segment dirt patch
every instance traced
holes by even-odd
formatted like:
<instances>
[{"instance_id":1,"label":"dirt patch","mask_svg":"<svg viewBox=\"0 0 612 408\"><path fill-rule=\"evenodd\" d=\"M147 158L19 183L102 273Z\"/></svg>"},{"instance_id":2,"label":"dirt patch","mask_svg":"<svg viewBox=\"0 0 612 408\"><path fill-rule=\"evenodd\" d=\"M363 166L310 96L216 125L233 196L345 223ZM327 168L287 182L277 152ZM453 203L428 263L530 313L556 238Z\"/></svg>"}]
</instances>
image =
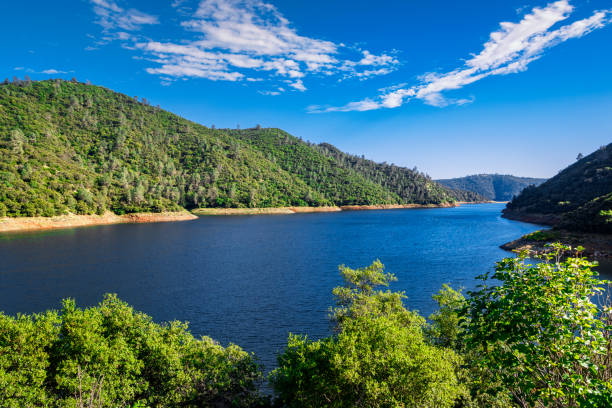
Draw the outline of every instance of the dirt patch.
<instances>
[{"instance_id":1,"label":"dirt patch","mask_svg":"<svg viewBox=\"0 0 612 408\"><path fill-rule=\"evenodd\" d=\"M108 212L102 215L76 215L72 214L52 217L19 217L17 218L5 217L0 218L0 232L5 232L35 230L44 230L64 228L70 228L86 226L115 224L122 223L138 223L159 222L180 221L196 219L196 216L188 212L182 212L150 213L140 213L121 215L121 216Z\"/></svg>"}]
</instances>

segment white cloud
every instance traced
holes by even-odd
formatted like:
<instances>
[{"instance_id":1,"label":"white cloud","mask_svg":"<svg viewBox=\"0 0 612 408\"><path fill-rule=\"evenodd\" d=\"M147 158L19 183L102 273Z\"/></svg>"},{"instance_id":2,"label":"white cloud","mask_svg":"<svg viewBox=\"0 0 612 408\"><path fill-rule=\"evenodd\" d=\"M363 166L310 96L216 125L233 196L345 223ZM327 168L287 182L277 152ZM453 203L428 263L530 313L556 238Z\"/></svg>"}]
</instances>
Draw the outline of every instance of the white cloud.
<instances>
[{"instance_id":1,"label":"white cloud","mask_svg":"<svg viewBox=\"0 0 612 408\"><path fill-rule=\"evenodd\" d=\"M472 102L473 98L454 99L445 97L442 93L446 91L457 90L484 78L495 75L503 75L525 71L530 63L540 58L547 49L567 40L581 37L612 22L612 9L594 12L590 17L553 29L558 23L569 18L574 8L566 0L560 0L541 8L535 7L517 23L505 22L500 23L500 29L490 34L490 38L483 46L483 50L465 61L462 66L446 73L429 73L420 77L420 83L411 87L399 86L383 89L376 99L368 98L339 107L318 107L310 112L359 111L386 108L395 108L414 98L419 99L430 105L440 107L452 104L461 105ZM372 60L368 56L364 54L364 60Z\"/></svg>"},{"instance_id":2,"label":"white cloud","mask_svg":"<svg viewBox=\"0 0 612 408\"><path fill-rule=\"evenodd\" d=\"M97 17L96 23L100 25L108 32L119 29L127 31L138 31L145 25L150 25L159 24L158 18L135 9L124 9L112 0L89 0L93 5L93 10ZM124 40L127 33L123 32L119 38Z\"/></svg>"},{"instance_id":3,"label":"white cloud","mask_svg":"<svg viewBox=\"0 0 612 408\"><path fill-rule=\"evenodd\" d=\"M44 74L55 75L53 74L67 73L67 71L63 71L54 69L47 69L40 72Z\"/></svg>"},{"instance_id":4,"label":"white cloud","mask_svg":"<svg viewBox=\"0 0 612 408\"><path fill-rule=\"evenodd\" d=\"M298 79L297 81L293 82L289 81L289 86L290 86L299 91L306 91L307 88L304 86L303 81Z\"/></svg>"},{"instance_id":5,"label":"white cloud","mask_svg":"<svg viewBox=\"0 0 612 408\"><path fill-rule=\"evenodd\" d=\"M360 80L393 72L400 64L395 57L385 54L377 55L367 50L356 49L330 41L300 35L285 17L273 5L262 0L201 0L194 12L179 25L185 30L179 38L161 42L140 37L132 33L146 24L158 24L157 18L133 9L125 10L111 0L91 0L99 23L109 35L108 40L119 40L124 42L124 48L141 50L156 66L145 69L149 73L166 77L185 78L193 77L233 81L251 78L281 83L290 78L292 88L302 91L306 90L303 80L308 76L319 75L338 75L344 78L354 77ZM174 0L170 5L176 9L181 9L181 16L185 15L184 1Z\"/></svg>"},{"instance_id":6,"label":"white cloud","mask_svg":"<svg viewBox=\"0 0 612 408\"><path fill-rule=\"evenodd\" d=\"M257 92L263 95L272 96L276 96L281 94L281 91L259 91Z\"/></svg>"}]
</instances>

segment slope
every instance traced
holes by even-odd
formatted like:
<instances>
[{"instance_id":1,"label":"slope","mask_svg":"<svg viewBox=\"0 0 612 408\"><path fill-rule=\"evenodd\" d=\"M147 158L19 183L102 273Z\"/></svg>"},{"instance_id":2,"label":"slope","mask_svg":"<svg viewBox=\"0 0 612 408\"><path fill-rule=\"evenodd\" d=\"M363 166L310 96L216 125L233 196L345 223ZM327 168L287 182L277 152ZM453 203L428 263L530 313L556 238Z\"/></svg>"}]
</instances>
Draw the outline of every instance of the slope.
<instances>
[{"instance_id":1,"label":"slope","mask_svg":"<svg viewBox=\"0 0 612 408\"><path fill-rule=\"evenodd\" d=\"M519 177L510 175L488 174L478 174L457 178L436 180L437 182L450 188L471 191L481 195L488 200L501 201L509 201L515 196L519 195L522 190L530 185L539 185L547 179Z\"/></svg>"},{"instance_id":2,"label":"slope","mask_svg":"<svg viewBox=\"0 0 612 408\"><path fill-rule=\"evenodd\" d=\"M504 217L516 219L527 219L538 222L551 224L558 227L574 231L612 233L612 144L601 147L596 151L571 165L538 187L528 187L517 197L510 202L504 212Z\"/></svg>"},{"instance_id":3,"label":"slope","mask_svg":"<svg viewBox=\"0 0 612 408\"><path fill-rule=\"evenodd\" d=\"M102 87L58 80L23 82L0 85L0 216L50 216L68 213L89 214L111 210L117 214L150 211L154 212L201 207L258 207L311 206L357 204L398 204L402 203L441 204L455 201L455 195L422 175L403 169L389 172L387 167L366 160L356 163L341 154L326 154L323 147L310 145L277 129L252 129L245 131L210 129L138 100ZM363 170L363 162L368 169L379 167L384 170Z\"/></svg>"}]
</instances>

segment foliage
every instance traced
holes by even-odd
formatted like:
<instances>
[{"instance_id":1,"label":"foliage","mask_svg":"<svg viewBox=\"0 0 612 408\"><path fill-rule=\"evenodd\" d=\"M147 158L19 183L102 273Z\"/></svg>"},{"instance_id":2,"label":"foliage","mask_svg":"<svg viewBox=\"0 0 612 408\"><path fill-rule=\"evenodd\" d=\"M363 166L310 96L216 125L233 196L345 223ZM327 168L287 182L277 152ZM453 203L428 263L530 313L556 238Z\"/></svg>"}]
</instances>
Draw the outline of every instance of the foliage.
<instances>
[{"instance_id":1,"label":"foliage","mask_svg":"<svg viewBox=\"0 0 612 408\"><path fill-rule=\"evenodd\" d=\"M451 188L470 191L479 194L486 200L503 201L507 201L511 200L516 196L525 188L531 185L537 186L543 183L547 179L520 177L510 175L490 174L477 174L458 178L435 180L441 184Z\"/></svg>"},{"instance_id":2,"label":"foliage","mask_svg":"<svg viewBox=\"0 0 612 408\"><path fill-rule=\"evenodd\" d=\"M435 204L454 202L456 195L419 172L392 165L380 164L343 153L328 144L312 145L279 130L258 128L239 130L207 128L133 98L96 86L58 80L19 82L0 85L0 216L50 216L68 213L89 214L112 211L118 214L148 211L154 212L201 207L263 207L414 203Z\"/></svg>"},{"instance_id":3,"label":"foliage","mask_svg":"<svg viewBox=\"0 0 612 408\"><path fill-rule=\"evenodd\" d=\"M612 403L612 385L608 363L610 358L609 321L609 308L598 309L591 299L602 291L601 282L590 268L595 265L582 258L569 258L561 260L564 251L570 249L554 243L551 252L544 255L542 261L533 265L525 263L525 252L516 258L507 258L498 263L494 274L480 277L483 282L479 290L468 293L464 342L467 350L477 350L471 356L473 367L473 377L479 379L479 387L491 393L506 393L521 407L533 406L542 407L608 406Z\"/></svg>"},{"instance_id":4,"label":"foliage","mask_svg":"<svg viewBox=\"0 0 612 408\"><path fill-rule=\"evenodd\" d=\"M465 304L465 298L461 292L453 289L447 284L443 284L442 289L436 294L432 296L438 305L438 310L433 313L429 318L432 323L428 330L428 335L431 342L440 346L460 350L459 340L459 336L461 332L460 324L460 312Z\"/></svg>"},{"instance_id":5,"label":"foliage","mask_svg":"<svg viewBox=\"0 0 612 408\"><path fill-rule=\"evenodd\" d=\"M40 406L69 407L88 405L106 407L139 405L144 406L252 406L260 400L255 387L262 376L252 357L233 344L224 349L209 338L195 339L187 330L187 325L179 322L162 325L155 324L146 314L138 313L112 295L107 295L102 303L95 307L80 310L71 299L65 300L61 312L12 317L0 314L0 407Z\"/></svg>"},{"instance_id":6,"label":"foliage","mask_svg":"<svg viewBox=\"0 0 612 408\"><path fill-rule=\"evenodd\" d=\"M611 193L596 198L586 203L565 215L559 224L559 227L571 230L578 230L588 232L595 232L612 234L612 191Z\"/></svg>"},{"instance_id":7,"label":"foliage","mask_svg":"<svg viewBox=\"0 0 612 408\"><path fill-rule=\"evenodd\" d=\"M546 241L550 241L554 240L558 238L558 234L556 231L550 230L538 230L524 236L525 239L532 241L538 241L542 242Z\"/></svg>"},{"instance_id":8,"label":"foliage","mask_svg":"<svg viewBox=\"0 0 612 408\"><path fill-rule=\"evenodd\" d=\"M327 143L316 145L302 141L279 129L247 129L242 131L234 130L230 131L231 135L260 150L286 170L299 175L307 184L328 197L337 197L336 204L345 205L358 204L365 199L377 198L377 203L418 203L422 204L452 202L460 192L451 191L432 181L430 177L413 169L409 169L391 164L373 162L362 157L348 154ZM354 182L362 187L358 190L346 181ZM466 201L473 201L477 198L468 195ZM347 197L341 201L337 201L343 196Z\"/></svg>"},{"instance_id":9,"label":"foliage","mask_svg":"<svg viewBox=\"0 0 612 408\"><path fill-rule=\"evenodd\" d=\"M601 147L596 151L564 169L555 176L539 186L525 188L522 193L510 202L504 212L509 215L528 215L532 214L545 215L557 220L554 224L565 229L576 231L611 233L612 228L604 212L612 209L612 144Z\"/></svg>"},{"instance_id":10,"label":"foliage","mask_svg":"<svg viewBox=\"0 0 612 408\"><path fill-rule=\"evenodd\" d=\"M465 390L457 381L456 371L461 359L452 350L428 344L423 333L425 322L417 313L406 310L402 304L403 294L373 289L379 285L385 286L395 279L392 275L384 273L382 264L376 260L371 266L354 270L343 266L339 267L346 284L334 290L338 305L332 312L332 320L336 322L336 335L317 341L298 336L290 336L286 350L278 359L279 366L272 374L271 381L278 395L278 405L296 407L450 407Z\"/></svg>"}]
</instances>

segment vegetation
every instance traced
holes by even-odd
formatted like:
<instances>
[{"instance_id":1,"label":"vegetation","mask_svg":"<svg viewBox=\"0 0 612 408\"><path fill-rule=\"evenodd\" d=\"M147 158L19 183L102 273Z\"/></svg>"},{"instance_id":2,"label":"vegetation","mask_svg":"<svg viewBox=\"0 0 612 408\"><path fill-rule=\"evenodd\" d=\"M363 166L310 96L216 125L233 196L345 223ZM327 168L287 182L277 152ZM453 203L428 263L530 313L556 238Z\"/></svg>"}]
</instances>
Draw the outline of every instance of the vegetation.
<instances>
[{"instance_id":1,"label":"vegetation","mask_svg":"<svg viewBox=\"0 0 612 408\"><path fill-rule=\"evenodd\" d=\"M148 211L155 212L203 207L264 207L415 203L436 204L475 199L470 193L453 191L441 186L419 172L392 165L380 164L340 152L331 145L312 145L276 129L257 128L244 130L212 129L189 121L141 101L100 87L71 81L50 80L41 82L17 81L0 85L0 216L50 216L71 213L84 214L103 213L109 210L118 214Z\"/></svg>"},{"instance_id":2,"label":"vegetation","mask_svg":"<svg viewBox=\"0 0 612 408\"><path fill-rule=\"evenodd\" d=\"M603 407L612 405L611 328L612 310L608 301L600 309L591 300L603 291L602 283L590 268L595 265L582 258L569 258L562 262L564 247L554 243L553 251L543 256L543 262L532 265L525 264L525 254L499 262L493 275L482 275L483 285L467 299L462 347L470 353L474 383L481 392L509 397L519 407Z\"/></svg>"},{"instance_id":3,"label":"vegetation","mask_svg":"<svg viewBox=\"0 0 612 408\"><path fill-rule=\"evenodd\" d=\"M538 230L524 236L525 239L532 241L549 242L553 241L558 238L559 234L555 231L551 230Z\"/></svg>"},{"instance_id":4,"label":"vegetation","mask_svg":"<svg viewBox=\"0 0 612 408\"><path fill-rule=\"evenodd\" d=\"M240 407L498 407L606 407L612 405L612 304L602 288L610 282L598 280L587 259L562 256L569 248L555 243L537 264L525 263L525 253L498 262L494 272L480 277L482 284L466 296L446 285L433 297L439 307L427 320L404 307L405 294L381 289L396 279L377 261L365 268L339 267L345 284L332 290L337 304L329 313L335 329L332 336L314 341L304 336L290 335L286 349L278 356L278 368L271 373L270 382L276 392L274 401L257 393L262 375L252 356L233 345L223 348L209 338L195 339L187 331L187 325L177 322L159 325L109 294L99 306L80 310L71 299L65 301L61 312L12 317L0 314L0 407L42 406L53 407L179 407L191 406Z\"/></svg>"},{"instance_id":5,"label":"vegetation","mask_svg":"<svg viewBox=\"0 0 612 408\"><path fill-rule=\"evenodd\" d=\"M533 215L551 220L555 226L572 231L612 233L612 217L610 213L612 209L612 144L601 147L590 155L581 158L575 163L560 172L554 177L537 187L528 187L518 196L509 203L503 214L511 218L520 218Z\"/></svg>"},{"instance_id":6,"label":"vegetation","mask_svg":"<svg viewBox=\"0 0 612 408\"><path fill-rule=\"evenodd\" d=\"M383 265L377 261L368 267L354 270L346 267L340 267L346 286L334 289L337 306L332 313L336 335L319 341L310 341L306 337L290 336L287 348L278 360L279 366L273 373L271 381L277 393L280 406L292 407L451 407L459 396L466 393L466 389L458 383L456 372L462 359L450 349L428 344L424 334L425 320L416 313L406 310L402 304L403 294L373 289L380 285L387 286L394 276L383 272Z\"/></svg>"},{"instance_id":7,"label":"vegetation","mask_svg":"<svg viewBox=\"0 0 612 408\"><path fill-rule=\"evenodd\" d=\"M487 200L500 201L508 201L519 195L522 190L530 185L537 186L543 183L547 179L520 177L510 175L488 174L479 174L459 178L436 180L439 183L450 188L464 190L479 194Z\"/></svg>"},{"instance_id":8,"label":"vegetation","mask_svg":"<svg viewBox=\"0 0 612 408\"><path fill-rule=\"evenodd\" d=\"M92 407L138 406L143 407L228 406L245 407L258 405L261 399L257 393L257 384L263 377L252 356L233 345L223 348L208 337L196 339L187 331L187 325L178 322L162 325L154 324L149 316L137 312L109 294L99 306L80 310L71 299L64 301L61 312L52 311L28 316L10 317L0 313L0 406L9 408L42 406L49 407L68 407L83 406L83 402Z\"/></svg>"}]
</instances>

